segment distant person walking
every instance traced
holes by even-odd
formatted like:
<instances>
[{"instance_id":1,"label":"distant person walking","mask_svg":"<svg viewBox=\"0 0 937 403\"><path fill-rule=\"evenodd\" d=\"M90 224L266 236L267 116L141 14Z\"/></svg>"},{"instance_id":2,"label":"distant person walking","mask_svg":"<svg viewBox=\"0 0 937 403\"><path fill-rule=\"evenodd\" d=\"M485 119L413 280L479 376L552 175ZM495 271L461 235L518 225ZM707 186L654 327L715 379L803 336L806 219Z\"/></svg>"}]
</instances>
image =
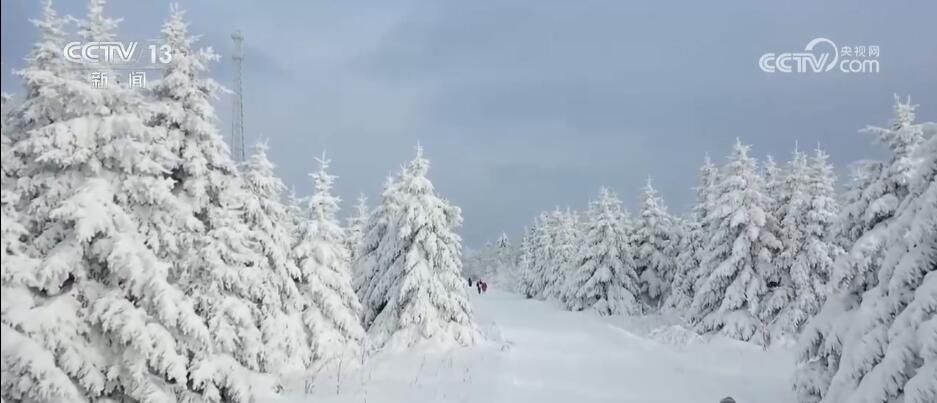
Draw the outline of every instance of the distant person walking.
<instances>
[{"instance_id":1,"label":"distant person walking","mask_svg":"<svg viewBox=\"0 0 937 403\"><path fill-rule=\"evenodd\" d=\"M482 293L486 293L487 291L487 283L483 281L481 283L481 289Z\"/></svg>"},{"instance_id":2,"label":"distant person walking","mask_svg":"<svg viewBox=\"0 0 937 403\"><path fill-rule=\"evenodd\" d=\"M478 280L480 281L476 281L476 286L478 294L481 294L482 290L482 281Z\"/></svg>"},{"instance_id":3,"label":"distant person walking","mask_svg":"<svg viewBox=\"0 0 937 403\"><path fill-rule=\"evenodd\" d=\"M469 277L468 280L468 286L471 287L473 286L473 283L472 278Z\"/></svg>"}]
</instances>

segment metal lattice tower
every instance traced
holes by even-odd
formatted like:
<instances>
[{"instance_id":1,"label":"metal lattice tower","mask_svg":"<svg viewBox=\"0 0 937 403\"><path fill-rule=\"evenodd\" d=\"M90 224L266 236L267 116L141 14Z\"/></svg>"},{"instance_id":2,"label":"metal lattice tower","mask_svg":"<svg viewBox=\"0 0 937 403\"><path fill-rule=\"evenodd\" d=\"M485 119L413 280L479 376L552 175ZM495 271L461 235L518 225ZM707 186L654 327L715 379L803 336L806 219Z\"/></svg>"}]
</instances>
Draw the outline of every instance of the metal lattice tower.
<instances>
[{"instance_id":1,"label":"metal lattice tower","mask_svg":"<svg viewBox=\"0 0 937 403\"><path fill-rule=\"evenodd\" d=\"M234 87L235 95L233 102L231 141L232 156L238 163L245 160L244 118L243 99L242 62L244 57L242 45L243 41L243 36L238 29L231 37L234 43L234 52L232 56L235 68L235 80Z\"/></svg>"}]
</instances>

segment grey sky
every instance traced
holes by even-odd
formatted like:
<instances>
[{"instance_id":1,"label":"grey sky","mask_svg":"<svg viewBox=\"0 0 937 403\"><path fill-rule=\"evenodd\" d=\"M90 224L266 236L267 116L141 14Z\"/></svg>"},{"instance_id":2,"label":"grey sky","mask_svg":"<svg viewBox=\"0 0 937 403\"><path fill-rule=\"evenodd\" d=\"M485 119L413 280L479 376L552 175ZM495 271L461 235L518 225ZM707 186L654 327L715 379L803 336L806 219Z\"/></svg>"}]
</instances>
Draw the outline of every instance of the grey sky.
<instances>
[{"instance_id":1,"label":"grey sky","mask_svg":"<svg viewBox=\"0 0 937 403\"><path fill-rule=\"evenodd\" d=\"M839 169L852 160L881 157L882 152L869 136L856 131L866 125L887 123L893 93L912 95L922 120L937 120L937 2L856 0L759 2L736 0L716 2L678 1L629 2L623 1L236 1L184 1L193 33L227 57L230 51L229 33L239 27L247 37L246 82L248 142L267 137L280 174L302 194L308 193L315 157L327 149L347 208L360 191L375 204L383 178L411 157L414 144L421 141L432 163L430 175L440 193L463 208L465 223L462 233L468 245L477 246L505 231L514 237L539 211L557 206L583 207L603 184L613 188L634 212L641 186L650 175L673 211L683 212L692 200L697 168L707 152L721 162L736 137L754 145L755 153L785 159L796 140L806 147L821 142ZM814 37L828 37L840 45L879 45L880 74L769 74L758 70L758 57L765 52L797 52ZM8 72L20 65L36 34L26 19L38 16L38 1L12 0L2 2L3 91L17 93L19 85ZM109 14L123 17L122 31L128 39L155 38L169 5L156 1L113 0ZM56 1L61 13L84 15L84 1ZM228 57L213 70L217 80L230 84L231 68ZM230 98L218 101L222 131L227 135Z\"/></svg>"}]
</instances>

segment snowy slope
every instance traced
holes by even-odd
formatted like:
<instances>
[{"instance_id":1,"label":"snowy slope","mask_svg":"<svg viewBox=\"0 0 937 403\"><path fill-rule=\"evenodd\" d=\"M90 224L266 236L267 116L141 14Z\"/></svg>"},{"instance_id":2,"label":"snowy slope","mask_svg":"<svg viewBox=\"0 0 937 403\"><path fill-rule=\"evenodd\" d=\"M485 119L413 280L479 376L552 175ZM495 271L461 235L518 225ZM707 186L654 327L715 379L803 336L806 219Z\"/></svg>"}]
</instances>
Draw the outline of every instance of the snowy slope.
<instances>
[{"instance_id":1,"label":"snowy slope","mask_svg":"<svg viewBox=\"0 0 937 403\"><path fill-rule=\"evenodd\" d=\"M296 393L286 398L270 398L270 402L493 402L634 402L715 403L730 393L739 403L788 403L794 400L789 384L794 359L788 350L765 351L754 345L721 338L673 345L674 333L651 337L651 330L660 327L672 330L658 318L604 318L587 313L567 312L546 302L534 301L491 289L485 296L472 295L477 319L493 341L471 348L452 350L425 348L407 353L382 354L372 358L364 365L351 370L346 363L344 370L321 374L310 385L310 394ZM303 384L289 386L303 391Z\"/></svg>"}]
</instances>

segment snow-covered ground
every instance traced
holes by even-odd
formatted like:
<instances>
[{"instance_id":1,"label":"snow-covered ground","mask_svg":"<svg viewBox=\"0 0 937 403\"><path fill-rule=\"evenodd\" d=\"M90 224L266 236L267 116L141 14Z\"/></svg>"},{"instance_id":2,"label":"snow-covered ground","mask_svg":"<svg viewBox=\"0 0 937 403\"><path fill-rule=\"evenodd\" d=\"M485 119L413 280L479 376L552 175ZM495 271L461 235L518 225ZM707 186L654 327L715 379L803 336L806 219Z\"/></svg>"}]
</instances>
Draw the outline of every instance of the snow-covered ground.
<instances>
[{"instance_id":1,"label":"snow-covered ground","mask_svg":"<svg viewBox=\"0 0 937 403\"><path fill-rule=\"evenodd\" d=\"M758 346L721 338L704 339L685 333L662 318L604 318L588 313L567 312L547 302L526 300L518 295L490 289L486 295L472 295L477 320L492 341L476 347L449 350L427 347L405 353L386 353L370 358L364 366L321 374L311 384L310 393L268 400L272 402L454 402L559 402L634 402L715 403L729 394L740 403L789 403L794 399L790 384L794 356L786 349L763 350Z\"/></svg>"}]
</instances>

